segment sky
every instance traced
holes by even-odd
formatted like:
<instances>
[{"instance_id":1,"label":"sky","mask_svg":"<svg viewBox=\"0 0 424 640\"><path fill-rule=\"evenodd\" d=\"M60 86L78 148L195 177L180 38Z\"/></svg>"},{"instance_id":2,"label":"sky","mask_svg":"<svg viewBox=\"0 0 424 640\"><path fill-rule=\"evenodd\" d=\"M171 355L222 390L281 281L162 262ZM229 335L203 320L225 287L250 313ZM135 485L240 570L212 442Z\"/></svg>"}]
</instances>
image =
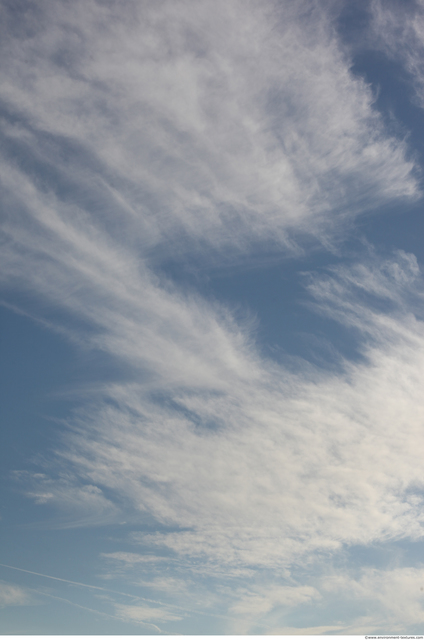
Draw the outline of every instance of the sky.
<instances>
[{"instance_id":1,"label":"sky","mask_svg":"<svg viewBox=\"0 0 424 640\"><path fill-rule=\"evenodd\" d=\"M0 184L0 353L1 357L0 624L2 634L237 634L276 635L422 634L424 630L424 273L424 0L19 0L0 0Z\"/></svg>"}]
</instances>

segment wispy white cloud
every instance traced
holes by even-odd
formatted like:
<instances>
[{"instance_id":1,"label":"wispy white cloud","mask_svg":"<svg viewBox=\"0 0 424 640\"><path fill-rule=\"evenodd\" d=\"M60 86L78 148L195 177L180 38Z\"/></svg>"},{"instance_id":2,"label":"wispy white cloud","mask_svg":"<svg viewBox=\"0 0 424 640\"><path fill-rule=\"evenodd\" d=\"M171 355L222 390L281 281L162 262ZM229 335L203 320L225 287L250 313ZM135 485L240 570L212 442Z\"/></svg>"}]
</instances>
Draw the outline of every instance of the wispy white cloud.
<instances>
[{"instance_id":1,"label":"wispy white cloud","mask_svg":"<svg viewBox=\"0 0 424 640\"><path fill-rule=\"evenodd\" d=\"M312 587L280 587L268 587L266 594L255 595L249 594L239 600L232 606L231 611L246 616L256 616L259 614L267 613L276 604L286 606L291 608L311 599L319 597L319 593Z\"/></svg>"},{"instance_id":2,"label":"wispy white cloud","mask_svg":"<svg viewBox=\"0 0 424 640\"><path fill-rule=\"evenodd\" d=\"M269 632L265 635L303 635L328 635L332 632L341 631L344 629L340 626L336 626L324 625L326 626L308 627L280 627Z\"/></svg>"},{"instance_id":3,"label":"wispy white cloud","mask_svg":"<svg viewBox=\"0 0 424 640\"><path fill-rule=\"evenodd\" d=\"M366 334L365 363L346 365L346 374L338 377L310 370L296 375L259 356L247 329L237 324L228 311L193 294L187 295L152 274L135 255L117 246L104 234L100 234L73 205L59 210L57 197L42 194L20 174L10 171L31 203L35 227L11 227L12 242L3 254L8 273L85 321L79 333L87 342L117 357L146 379L144 383L117 384L104 391L110 401L81 413L67 446L59 455L73 464L77 475L59 482L39 478L38 499L77 507L85 503L92 518L93 502L114 503L154 517L157 522L184 530L144 536L144 542L164 546L183 556L202 558L229 566L284 566L300 554L337 548L343 543L366 544L381 537L421 536L419 456L421 438L423 343L421 318L410 313L419 307L422 294L418 267L413 257L400 253L395 260L335 270L330 278L314 278L310 287L323 311ZM382 313L381 303L395 305Z\"/></svg>"},{"instance_id":4,"label":"wispy white cloud","mask_svg":"<svg viewBox=\"0 0 424 640\"><path fill-rule=\"evenodd\" d=\"M0 607L15 606L27 605L32 603L33 599L27 589L25 589L16 585L0 582Z\"/></svg>"},{"instance_id":5,"label":"wispy white cloud","mask_svg":"<svg viewBox=\"0 0 424 640\"><path fill-rule=\"evenodd\" d=\"M362 570L360 577L355 579L346 575L331 576L323 579L321 590L323 597L327 594L334 595L341 600L348 599L352 602L362 603L364 614L356 618L353 615L350 624L346 625L342 632L355 634L368 633L373 631L378 632L403 633L406 623L409 628L421 628L424 621L424 569L420 567L400 567L395 569L378 570L374 568Z\"/></svg>"},{"instance_id":6,"label":"wispy white cloud","mask_svg":"<svg viewBox=\"0 0 424 640\"><path fill-rule=\"evenodd\" d=\"M149 617L147 612L150 610L149 607L140 607L140 609L145 609L146 613L144 617L141 615L129 615L125 610L127 606L116 604L111 598L103 596L103 599L106 600L109 606L109 612L112 607L115 611L115 614L114 614L82 605L72 600L43 591L41 594L44 597L58 601L84 611L87 611L98 616L119 621L135 623L147 628L152 629L156 632L161 633L161 629L156 625L146 621ZM152 610L154 613L151 617L159 618L160 609ZM164 610L162 619L168 620L167 614Z\"/></svg>"},{"instance_id":7,"label":"wispy white cloud","mask_svg":"<svg viewBox=\"0 0 424 640\"><path fill-rule=\"evenodd\" d=\"M349 73L349 60L342 54L324 5L304 1L282 7L276 3L234 2L125 3L103 4L92 2L45 2L17 16L3 6L3 98L2 129L7 167L3 166L3 188L8 209L30 209L34 195L24 180L35 180L40 191L59 195L58 213L97 233L92 217L124 244L130 244L152 256L178 257L182 252L205 252L207 247L230 253L230 259L265 240L268 251L279 246L292 251L297 234L313 234L325 242L338 231L344 220L393 198L417 196L417 188L403 142L386 135L368 87ZM38 223L49 225L49 234L61 232L38 215ZM10 163L27 176L11 175Z\"/></svg>"},{"instance_id":8,"label":"wispy white cloud","mask_svg":"<svg viewBox=\"0 0 424 640\"><path fill-rule=\"evenodd\" d=\"M183 556L239 566L285 566L300 554L337 549L344 543L367 544L375 540L422 536L422 485L419 459L423 402L420 383L423 367L422 284L414 258L402 253L392 260L336 270L328 277L316 278L310 286L322 308L363 334L363 361L346 363L343 375L308 369L296 374L275 363L261 359L246 336L221 329L209 338L207 352L215 356L202 359L206 374L197 383L168 375L166 387L160 382L116 384L106 390L108 401L80 414L60 456L74 466L79 478L90 486L98 486L135 511L152 515L157 523L183 530L142 535L143 544L164 546ZM195 343L197 330L204 337L204 323L189 325ZM219 324L212 308L201 307L210 321ZM219 355L233 353L229 361ZM124 339L133 339L126 330ZM384 308L388 298L392 307Z\"/></svg>"},{"instance_id":9,"label":"wispy white cloud","mask_svg":"<svg viewBox=\"0 0 424 640\"><path fill-rule=\"evenodd\" d=\"M12 472L12 476L15 482L25 488L31 485L31 490L26 491L27 496L33 499L35 504L53 507L54 511L50 526L60 528L101 525L117 521L121 512L119 506L105 496L98 486L86 484L79 486L75 486L75 477L67 471L60 472L54 479L43 473L33 473L21 470ZM58 510L65 513L66 517L62 519L58 518Z\"/></svg>"},{"instance_id":10,"label":"wispy white cloud","mask_svg":"<svg viewBox=\"0 0 424 640\"><path fill-rule=\"evenodd\" d=\"M145 606L129 605L116 604L115 607L118 614L119 615L132 621L140 622L144 622L152 620L161 621L170 621L181 620L181 616L175 615L161 609L153 608Z\"/></svg>"},{"instance_id":11,"label":"wispy white cloud","mask_svg":"<svg viewBox=\"0 0 424 640\"><path fill-rule=\"evenodd\" d=\"M216 611L228 611L227 616L221 614L226 634L322 634L328 631L337 631L342 635L380 633L418 633L423 621L424 584L423 586L423 566L404 566L380 568L361 566L353 555L351 565L345 565L342 570L332 568L332 560L328 558L308 565L307 570L298 572L294 565L292 571L283 576L277 572L244 576L239 580L222 575L219 579L206 582L191 579L185 582L185 588L177 594L171 594L172 598L198 607L197 613L214 616ZM199 593L209 591L209 601L199 599ZM133 580L137 573L127 573L127 579ZM157 566L158 580L163 571ZM185 615L193 613L193 609L187 608ZM310 626L304 626L306 619ZM166 576L170 576L169 567Z\"/></svg>"},{"instance_id":12,"label":"wispy white cloud","mask_svg":"<svg viewBox=\"0 0 424 640\"><path fill-rule=\"evenodd\" d=\"M372 28L372 46L380 48L390 57L402 63L412 78L415 87L417 102L424 107L424 65L423 61L424 47L424 4L421 0L417 0L413 3L389 2L384 3L379 0L372 0L371 5L373 19Z\"/></svg>"},{"instance_id":13,"label":"wispy white cloud","mask_svg":"<svg viewBox=\"0 0 424 640\"><path fill-rule=\"evenodd\" d=\"M380 633L405 633L406 628L419 633L424 620L423 604L424 600L423 567L399 567L395 569L355 568L351 570L347 569L342 573L331 573L322 565L318 574L314 576L313 570L308 577L309 584L293 583L285 586L253 583L233 591L230 596L233 602L231 609L232 615L239 615L238 620L230 621L228 628L230 633L245 633L305 635L321 635L331 631L338 631L340 635ZM304 627L305 619L314 622L314 626ZM292 625L297 617L298 625Z\"/></svg>"},{"instance_id":14,"label":"wispy white cloud","mask_svg":"<svg viewBox=\"0 0 424 640\"><path fill-rule=\"evenodd\" d=\"M374 109L370 88L349 73L349 60L342 54L323 4L317 3L195 2L126 3L60 2L34 4L19 21L4 4L4 85L1 126L5 144L0 164L5 215L0 260L3 287L29 290L51 323L63 324L79 344L106 352L125 369L126 379L104 386L91 405L78 410L55 454L56 465L30 478L30 495L39 503L60 506L73 527L121 520L148 521L154 533L135 532L131 541L144 547L142 554L119 551L105 555L128 572L159 565L161 550L184 565L191 576L238 578L270 570L272 577L265 587L236 592L229 605L235 615L253 614L246 624L250 629L260 617L323 597L332 587L299 583L279 584L276 575L289 581L291 568L351 544L423 536L421 469L424 349L421 275L415 257L401 252L386 261L372 254L363 263L312 276L308 284L318 310L356 332L363 359L344 363L339 375L300 364L296 372L259 354L248 318L242 323L223 305L177 287L155 269L161 261L204 251L206 259L237 260L265 241L267 250L297 251L299 238L305 232L329 243L342 222L389 200L419 194L404 143L389 136ZM178 616L147 606L118 604L116 614L129 620L176 620ZM362 577L357 590L371 589L375 577ZM159 589L164 583L155 575L144 580ZM405 616L416 622L418 614L405 608Z\"/></svg>"},{"instance_id":15,"label":"wispy white cloud","mask_svg":"<svg viewBox=\"0 0 424 640\"><path fill-rule=\"evenodd\" d=\"M136 564L153 563L157 563L164 559L159 556L151 555L145 555L137 553L129 552L114 552L110 553L102 553L101 556L111 561L115 561L119 563L123 563L124 566L133 568Z\"/></svg>"},{"instance_id":16,"label":"wispy white cloud","mask_svg":"<svg viewBox=\"0 0 424 640\"><path fill-rule=\"evenodd\" d=\"M263 623L265 617L265 628L267 625L265 616L277 607L284 612L291 610L300 605L320 598L320 594L314 587L308 586L269 586L256 593L252 592L242 596L234 603L230 609L231 612L239 616L239 620L233 624L232 632L239 634L252 632L252 627L257 627L259 621Z\"/></svg>"},{"instance_id":17,"label":"wispy white cloud","mask_svg":"<svg viewBox=\"0 0 424 640\"><path fill-rule=\"evenodd\" d=\"M64 507L71 524L99 523L99 515L120 521L125 513L135 519L154 518L158 533L138 535L138 543L157 549L164 548L204 575L239 575L258 567L280 571L317 553L328 553L350 544L368 544L377 540L422 536L421 422L424 408L421 383L423 371L422 282L416 258L401 251L388 261L371 255L365 263L333 270L328 276L313 276L309 286L319 309L361 335L363 361L346 363L344 373L336 375L307 367L295 373L260 356L247 327L240 326L226 309L192 294L187 295L155 277L128 255L98 237L92 246L84 235L79 254L65 232L60 252L45 237L25 278L54 300L84 322L79 332L86 344L103 349L131 367L133 381L104 387L102 401L80 411L58 456L63 477L56 480L39 474L30 492L38 499ZM24 277L21 267L12 255L19 279Z\"/></svg>"}]
</instances>

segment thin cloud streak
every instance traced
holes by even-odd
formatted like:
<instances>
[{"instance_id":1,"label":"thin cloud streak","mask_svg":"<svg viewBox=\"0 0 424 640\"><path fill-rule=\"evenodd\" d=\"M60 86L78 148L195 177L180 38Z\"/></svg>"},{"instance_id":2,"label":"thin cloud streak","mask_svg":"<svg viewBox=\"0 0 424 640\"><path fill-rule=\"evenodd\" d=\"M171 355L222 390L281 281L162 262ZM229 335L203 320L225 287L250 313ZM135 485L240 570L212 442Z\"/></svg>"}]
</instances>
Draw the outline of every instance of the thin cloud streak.
<instances>
[{"instance_id":1,"label":"thin cloud streak","mask_svg":"<svg viewBox=\"0 0 424 640\"><path fill-rule=\"evenodd\" d=\"M132 602L140 601L160 606L162 609L150 609L151 617L166 620L179 620L181 618L166 611L166 609L171 609L176 610L182 613L193 613L198 615L206 612L198 609L191 608L173 603L153 599L130 593L90 584L78 582L20 568L6 564L0 563L0 566L17 571L77 586L130 598ZM0 606L20 605L27 604L29 600L27 592L19 587L8 585L4 585L0 583ZM124 605L115 603L117 610L121 615L114 616L98 611L95 612L120 619L127 619L136 621L141 617L136 615L136 610L132 616L130 610L126 612L126 609L131 609L131 605ZM45 592L36 590L37 593L68 602L68 603L81 608L81 605L73 602ZM220 618L227 620L236 620L235 616L227 615L222 615L208 612L209 616ZM101 554L106 557L111 556L120 558L123 554ZM160 562L161 558L150 558L155 563ZM148 611L149 607L146 605L143 610ZM157 613L162 611L162 616ZM133 607L136 609L142 607ZM138 554L131 554L135 556Z\"/></svg>"},{"instance_id":2,"label":"thin cloud streak","mask_svg":"<svg viewBox=\"0 0 424 640\"><path fill-rule=\"evenodd\" d=\"M168 605L162 602L132 594L94 585L90 585L85 583L77 582L68 579L60 578L20 568L5 564L0 563L0 566L22 572L57 581L63 582L77 586L85 587L90 589L104 591L118 595L126 596L136 600L141 600L163 606L169 606L175 608L181 608L173 605Z\"/></svg>"},{"instance_id":3,"label":"thin cloud streak","mask_svg":"<svg viewBox=\"0 0 424 640\"><path fill-rule=\"evenodd\" d=\"M423 61L424 45L424 2L417 0L408 6L394 3L383 3L379 0L372 0L371 7L373 19L372 26L372 45L384 51L390 58L402 63L412 80L416 94L416 102L424 108L424 65Z\"/></svg>"},{"instance_id":4,"label":"thin cloud streak","mask_svg":"<svg viewBox=\"0 0 424 640\"><path fill-rule=\"evenodd\" d=\"M63 602L72 606L106 618L128 622L128 617L124 615L119 615L119 608L117 614L115 615L101 611L97 609L93 609L70 600L56 595L50 594L45 592L37 591L37 593L47 597L58 601ZM153 629L159 633L162 633L161 629L157 626L152 623L145 622L139 619L133 619L131 621L146 627Z\"/></svg>"},{"instance_id":5,"label":"thin cloud streak","mask_svg":"<svg viewBox=\"0 0 424 640\"><path fill-rule=\"evenodd\" d=\"M0 566L22 572L54 580L71 584L78 586L81 586L96 590L107 591L121 595L133 597L138 597L133 594L119 592L106 588L73 581L44 574L24 569L1 563L0 562ZM159 602L155 604L160 604Z\"/></svg>"}]
</instances>

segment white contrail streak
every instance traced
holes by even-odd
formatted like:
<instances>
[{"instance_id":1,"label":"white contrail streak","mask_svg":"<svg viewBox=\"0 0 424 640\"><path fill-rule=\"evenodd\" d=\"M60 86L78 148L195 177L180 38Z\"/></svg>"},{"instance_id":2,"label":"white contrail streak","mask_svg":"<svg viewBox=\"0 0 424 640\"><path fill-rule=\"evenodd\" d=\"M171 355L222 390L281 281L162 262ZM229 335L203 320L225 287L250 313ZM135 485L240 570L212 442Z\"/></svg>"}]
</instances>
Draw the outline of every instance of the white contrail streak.
<instances>
[{"instance_id":1,"label":"white contrail streak","mask_svg":"<svg viewBox=\"0 0 424 640\"><path fill-rule=\"evenodd\" d=\"M234 620L238 619L230 616L229 616L195 610L190 609L176 605L170 604L136 595L118 591L103 587L91 585L48 575L0 563L0 567L3 567L50 579L91 589L108 592L155 604L167 608L172 608L191 613L208 615L208 616Z\"/></svg>"},{"instance_id":2,"label":"white contrail streak","mask_svg":"<svg viewBox=\"0 0 424 640\"><path fill-rule=\"evenodd\" d=\"M67 579L60 578L12 566L0 563L0 566L15 570L50 579L63 582L69 584L71 584L88 588L98 590L109 592L133 598L142 600L156 604L166 607L172 607L180 609L187 610L177 605L167 604L162 602L128 593L118 591L98 586L91 585L84 583L77 582Z\"/></svg>"},{"instance_id":3,"label":"white contrail streak","mask_svg":"<svg viewBox=\"0 0 424 640\"><path fill-rule=\"evenodd\" d=\"M127 619L121 616L110 614L94 609L81 605L67 599L57 596L36 590L33 590L38 594L61 601L90 612L102 616L114 619L121 621L128 622L135 624L140 624L145 626L152 627L160 633L163 633L161 629L157 625L143 621L139 620ZM5 564L0 566L6 566Z\"/></svg>"}]
</instances>

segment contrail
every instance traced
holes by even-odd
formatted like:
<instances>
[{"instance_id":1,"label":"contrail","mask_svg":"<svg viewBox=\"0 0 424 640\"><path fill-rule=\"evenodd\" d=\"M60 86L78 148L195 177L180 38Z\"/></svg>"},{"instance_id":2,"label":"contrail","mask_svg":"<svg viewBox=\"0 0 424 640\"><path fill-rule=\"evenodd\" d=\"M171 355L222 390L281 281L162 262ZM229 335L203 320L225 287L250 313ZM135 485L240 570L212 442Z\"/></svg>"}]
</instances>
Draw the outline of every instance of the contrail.
<instances>
[{"instance_id":1,"label":"contrail","mask_svg":"<svg viewBox=\"0 0 424 640\"><path fill-rule=\"evenodd\" d=\"M166 607L172 607L177 608L182 610L186 610L186 609L177 605L167 604L162 602L128 593L118 591L98 586L91 585L84 583L76 582L68 579L64 579L16 567L0 563L0 566L23 572L42 577L66 583L84 587L92 589L104 591L113 593L133 598L142 600L156 604Z\"/></svg>"},{"instance_id":2,"label":"contrail","mask_svg":"<svg viewBox=\"0 0 424 640\"><path fill-rule=\"evenodd\" d=\"M160 633L163 633L161 629L156 625L140 620L126 619L125 617L106 613L98 610L92 609L76 603L64 598L47 593L34 590L37 594L41 593L42 596L46 596L61 601L90 612L102 616L126 622L130 622L136 624L140 624L145 626L152 627ZM5 564L0 566L6 566Z\"/></svg>"},{"instance_id":3,"label":"contrail","mask_svg":"<svg viewBox=\"0 0 424 640\"><path fill-rule=\"evenodd\" d=\"M214 617L233 620L238 620L238 619L228 615L213 613L190 609L186 607L170 604L136 595L118 591L103 587L96 586L56 577L16 567L0 563L0 566L38 576L74 585L116 594L151 603L167 608L172 608L187 612L198 614L202 614Z\"/></svg>"}]
</instances>

